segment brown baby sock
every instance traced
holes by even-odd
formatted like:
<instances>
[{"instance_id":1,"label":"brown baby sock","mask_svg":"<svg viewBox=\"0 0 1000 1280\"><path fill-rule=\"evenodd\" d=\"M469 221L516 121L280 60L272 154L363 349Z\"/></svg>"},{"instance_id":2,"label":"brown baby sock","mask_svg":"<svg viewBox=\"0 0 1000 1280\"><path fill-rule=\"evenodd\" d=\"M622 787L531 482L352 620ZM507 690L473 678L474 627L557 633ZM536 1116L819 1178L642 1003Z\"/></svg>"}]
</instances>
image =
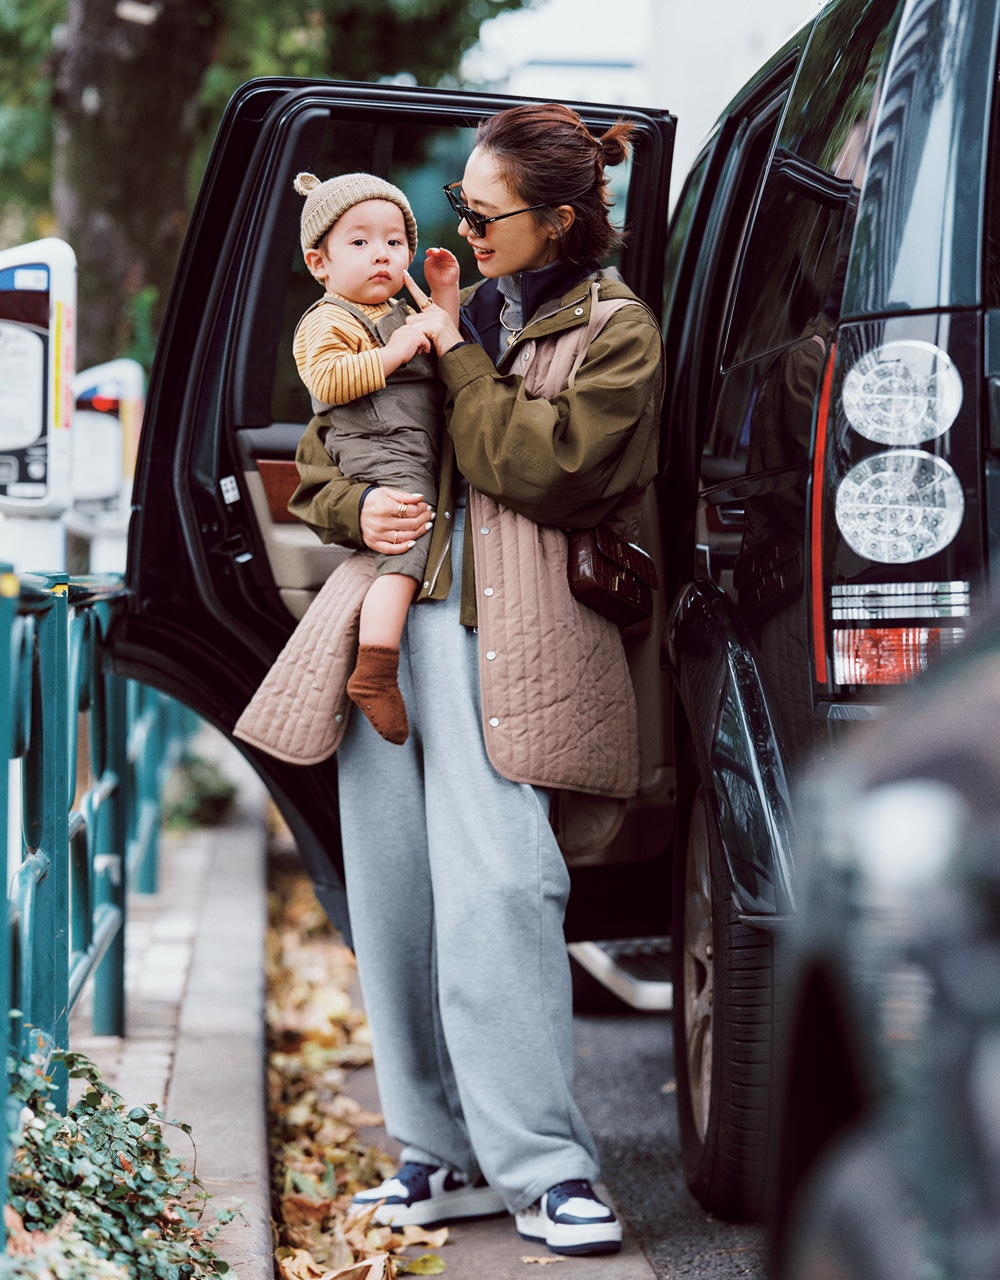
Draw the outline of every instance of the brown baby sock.
<instances>
[{"instance_id":1,"label":"brown baby sock","mask_svg":"<svg viewBox=\"0 0 1000 1280\"><path fill-rule=\"evenodd\" d=\"M407 740L409 728L405 705L398 686L399 648L360 644L356 665L347 685L348 695L364 714L379 734L389 742L400 745Z\"/></svg>"}]
</instances>

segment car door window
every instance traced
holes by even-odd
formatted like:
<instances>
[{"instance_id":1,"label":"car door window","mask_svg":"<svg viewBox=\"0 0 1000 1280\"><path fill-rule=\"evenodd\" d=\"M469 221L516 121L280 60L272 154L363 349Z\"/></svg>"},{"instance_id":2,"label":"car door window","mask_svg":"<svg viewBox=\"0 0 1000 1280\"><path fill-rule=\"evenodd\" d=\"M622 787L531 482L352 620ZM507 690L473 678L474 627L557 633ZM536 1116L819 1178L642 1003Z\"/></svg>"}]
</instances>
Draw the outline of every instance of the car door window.
<instances>
[{"instance_id":1,"label":"car door window","mask_svg":"<svg viewBox=\"0 0 1000 1280\"><path fill-rule=\"evenodd\" d=\"M856 207L874 123L877 90L890 42L883 7L868 3L855 18L849 42L843 21L851 6L840 6L819 22L807 64L832 69L820 84L805 76L791 98L741 266L729 322L723 367L729 368L798 340L817 316L836 312L844 282L838 276L847 248L842 239L848 217Z\"/></svg>"},{"instance_id":2,"label":"car door window","mask_svg":"<svg viewBox=\"0 0 1000 1280\"><path fill-rule=\"evenodd\" d=\"M840 311L847 260L876 116L893 18L883 5L857 0L830 8L820 20L789 100L742 258L728 321L708 438L733 469L705 493L706 504L719 521L733 511L741 514L732 581L744 617L752 620L758 636L777 634L787 616L801 623L807 487L815 405L830 340ZM801 642L790 622L781 635L789 651Z\"/></svg>"},{"instance_id":3,"label":"car door window","mask_svg":"<svg viewBox=\"0 0 1000 1280\"><path fill-rule=\"evenodd\" d=\"M721 337L744 240L773 142L788 84L745 115L739 123L727 157L727 173L720 189L727 197L718 214L718 224L711 237L711 252L714 258L704 320L705 334L700 361L703 372L703 385L707 391L715 382L721 359ZM703 443L702 479L709 482L730 476L740 469L745 450L743 424L718 417L709 420Z\"/></svg>"}]
</instances>

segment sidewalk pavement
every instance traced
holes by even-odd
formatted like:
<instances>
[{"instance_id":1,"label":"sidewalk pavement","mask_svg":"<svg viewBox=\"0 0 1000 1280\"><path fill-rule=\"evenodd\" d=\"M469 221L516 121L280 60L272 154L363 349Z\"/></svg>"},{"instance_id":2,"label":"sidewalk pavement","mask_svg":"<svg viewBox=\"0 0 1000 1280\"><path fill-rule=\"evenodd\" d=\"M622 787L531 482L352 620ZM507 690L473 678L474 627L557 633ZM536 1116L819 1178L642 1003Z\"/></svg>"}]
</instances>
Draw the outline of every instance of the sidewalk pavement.
<instances>
[{"instance_id":1,"label":"sidewalk pavement","mask_svg":"<svg viewBox=\"0 0 1000 1280\"><path fill-rule=\"evenodd\" d=\"M265 926L266 793L253 771L220 736L207 730L194 746L198 754L211 755L240 787L235 811L225 825L162 838L158 893L129 896L126 939L127 1033L124 1038L92 1036L89 1024L89 1000L86 992L71 1022L70 1047L91 1057L106 1080L132 1105L157 1102L166 1117L190 1125L197 1152L197 1174L221 1209L236 1199L244 1201L243 1215L222 1229L215 1246L240 1280L273 1280L266 1133L263 954ZM455 1226L442 1253L450 1280L530 1280L540 1267L530 1262L561 1263L556 1274L567 1280L653 1280L654 1272L627 1229L622 1253L605 1258L557 1258L542 1247L520 1240L508 1216ZM344 1090L367 1110L381 1110L371 1067L351 1071ZM400 1148L380 1127L361 1131L362 1139L396 1157ZM190 1156L190 1142L179 1130L165 1133L175 1153Z\"/></svg>"},{"instance_id":2,"label":"sidewalk pavement","mask_svg":"<svg viewBox=\"0 0 1000 1280\"><path fill-rule=\"evenodd\" d=\"M129 897L126 928L127 1021L125 1038L92 1036L89 1019L89 992L85 992L70 1025L70 1047L92 1058L104 1077L131 1105L157 1103L165 1117L192 1126L192 1138L173 1128L164 1131L172 1151L190 1161L195 1143L197 1174L213 1198L208 1207L226 1208L236 1199L244 1202L243 1214L223 1229L214 1246L241 1280L271 1280L273 1271L266 1142L263 949L266 923L264 790L253 771L220 735L206 729L195 742L195 753L215 758L239 787L236 807L225 825L180 834L167 832L162 836L158 892Z\"/></svg>"}]
</instances>

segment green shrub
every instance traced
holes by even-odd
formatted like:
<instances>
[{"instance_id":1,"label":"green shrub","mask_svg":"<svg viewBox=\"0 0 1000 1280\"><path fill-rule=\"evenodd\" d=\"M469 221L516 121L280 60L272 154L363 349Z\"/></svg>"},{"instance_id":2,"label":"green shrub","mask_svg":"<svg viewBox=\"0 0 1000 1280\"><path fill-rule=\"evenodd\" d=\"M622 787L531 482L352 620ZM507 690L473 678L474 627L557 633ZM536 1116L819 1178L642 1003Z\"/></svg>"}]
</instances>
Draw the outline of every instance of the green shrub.
<instances>
[{"instance_id":1,"label":"green shrub","mask_svg":"<svg viewBox=\"0 0 1000 1280\"><path fill-rule=\"evenodd\" d=\"M211 1225L201 1225L208 1194L180 1158L171 1154L163 1138L164 1118L154 1106L127 1107L120 1095L102 1081L94 1064L81 1054L58 1051L46 1063L41 1057L10 1064L13 1105L21 1104L9 1175L7 1202L25 1228L8 1212L9 1253L0 1257L0 1278L49 1276L54 1280L182 1280L226 1274L230 1267L216 1255L212 1243L218 1231L238 1210L215 1214ZM70 1077L86 1081L85 1091L66 1116L58 1113L51 1101L51 1066L62 1063ZM190 1135L190 1126L168 1122Z\"/></svg>"}]
</instances>

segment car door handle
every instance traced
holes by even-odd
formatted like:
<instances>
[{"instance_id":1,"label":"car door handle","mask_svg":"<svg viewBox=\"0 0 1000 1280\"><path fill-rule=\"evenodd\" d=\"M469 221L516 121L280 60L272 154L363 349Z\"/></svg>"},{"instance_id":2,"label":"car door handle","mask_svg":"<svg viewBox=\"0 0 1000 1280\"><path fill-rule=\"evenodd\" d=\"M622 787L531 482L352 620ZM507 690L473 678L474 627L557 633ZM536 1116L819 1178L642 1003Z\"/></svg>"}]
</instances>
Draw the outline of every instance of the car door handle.
<instances>
[{"instance_id":1,"label":"car door handle","mask_svg":"<svg viewBox=\"0 0 1000 1280\"><path fill-rule=\"evenodd\" d=\"M210 548L213 553L230 557L237 563L245 563L253 558L253 553L247 543L244 531L240 529L231 534Z\"/></svg>"}]
</instances>

